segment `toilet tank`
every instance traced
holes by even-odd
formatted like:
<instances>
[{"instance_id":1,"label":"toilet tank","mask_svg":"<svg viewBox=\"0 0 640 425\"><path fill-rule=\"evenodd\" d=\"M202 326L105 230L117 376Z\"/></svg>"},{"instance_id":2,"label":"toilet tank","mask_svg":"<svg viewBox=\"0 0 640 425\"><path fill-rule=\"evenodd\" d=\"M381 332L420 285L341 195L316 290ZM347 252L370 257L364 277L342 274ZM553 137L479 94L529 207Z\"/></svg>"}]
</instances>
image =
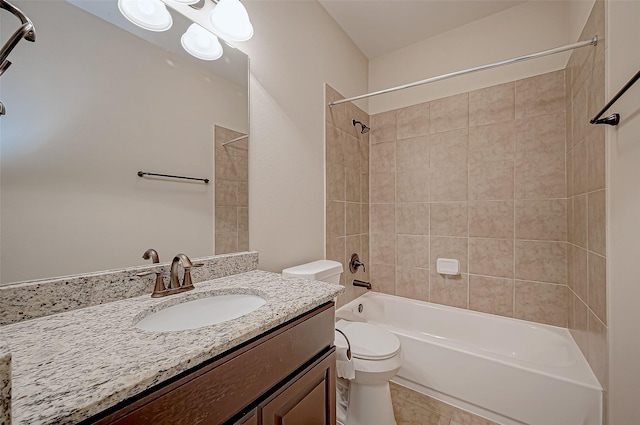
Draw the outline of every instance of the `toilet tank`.
<instances>
[{"instance_id":1,"label":"toilet tank","mask_svg":"<svg viewBox=\"0 0 640 425\"><path fill-rule=\"evenodd\" d=\"M330 283L339 284L340 280L340 276L343 271L342 263L330 260L318 260L312 262L288 268L282 271L282 275L286 277L298 277L321 281Z\"/></svg>"}]
</instances>

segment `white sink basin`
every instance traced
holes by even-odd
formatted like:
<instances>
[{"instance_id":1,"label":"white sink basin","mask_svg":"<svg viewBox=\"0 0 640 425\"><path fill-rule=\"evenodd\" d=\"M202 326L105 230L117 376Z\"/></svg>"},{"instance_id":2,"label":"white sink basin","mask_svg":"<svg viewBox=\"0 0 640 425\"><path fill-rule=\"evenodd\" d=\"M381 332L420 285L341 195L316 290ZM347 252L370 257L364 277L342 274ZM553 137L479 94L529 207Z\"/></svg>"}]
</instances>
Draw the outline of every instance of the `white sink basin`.
<instances>
[{"instance_id":1,"label":"white sink basin","mask_svg":"<svg viewBox=\"0 0 640 425\"><path fill-rule=\"evenodd\" d=\"M164 308L144 318L135 324L137 328L149 331L162 332L195 329L223 322L237 318L254 311L266 303L265 299L255 295L243 295L219 295L202 298Z\"/></svg>"}]
</instances>

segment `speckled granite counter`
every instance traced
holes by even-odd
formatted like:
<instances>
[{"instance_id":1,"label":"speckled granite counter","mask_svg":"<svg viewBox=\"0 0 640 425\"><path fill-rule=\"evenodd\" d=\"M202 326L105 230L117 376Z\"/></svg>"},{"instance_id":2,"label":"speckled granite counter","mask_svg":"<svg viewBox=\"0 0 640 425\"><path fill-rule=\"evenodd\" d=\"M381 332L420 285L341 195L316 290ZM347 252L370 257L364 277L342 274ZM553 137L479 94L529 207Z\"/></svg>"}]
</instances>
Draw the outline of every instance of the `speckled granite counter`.
<instances>
[{"instance_id":1,"label":"speckled granite counter","mask_svg":"<svg viewBox=\"0 0 640 425\"><path fill-rule=\"evenodd\" d=\"M11 411L10 407L11 399L11 354L8 346L1 333L0 336L0 425L11 424Z\"/></svg>"},{"instance_id":2,"label":"speckled granite counter","mask_svg":"<svg viewBox=\"0 0 640 425\"><path fill-rule=\"evenodd\" d=\"M284 278L278 274L260 271L252 271L245 273L196 284L196 290L164 298L154 299L146 295L5 326L1 330L12 354L13 370L12 376L13 384L12 414L13 424L68 424L78 422L102 411L111 406L232 348L262 333L336 297L344 288L340 286L294 278ZM247 293L262 296L268 302L257 310L234 320L194 330L154 333L135 329L134 323L151 312L173 304L215 293L220 294Z\"/></svg>"}]
</instances>

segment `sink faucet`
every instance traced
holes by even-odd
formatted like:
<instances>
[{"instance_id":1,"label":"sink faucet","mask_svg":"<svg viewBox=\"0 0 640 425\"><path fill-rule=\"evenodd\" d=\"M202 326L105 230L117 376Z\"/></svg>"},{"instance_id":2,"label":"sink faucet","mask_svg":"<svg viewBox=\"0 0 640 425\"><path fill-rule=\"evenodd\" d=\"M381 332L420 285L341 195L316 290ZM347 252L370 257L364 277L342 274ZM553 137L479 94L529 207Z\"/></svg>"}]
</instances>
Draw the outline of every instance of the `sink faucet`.
<instances>
[{"instance_id":1,"label":"sink faucet","mask_svg":"<svg viewBox=\"0 0 640 425\"><path fill-rule=\"evenodd\" d=\"M170 282L169 289L174 290L178 289L184 291L194 289L190 273L191 268L203 266L205 264L193 264L189 258L184 254L177 254L174 258L171 264L170 275ZM179 280L179 267L180 263L184 269L184 278L181 284Z\"/></svg>"}]
</instances>

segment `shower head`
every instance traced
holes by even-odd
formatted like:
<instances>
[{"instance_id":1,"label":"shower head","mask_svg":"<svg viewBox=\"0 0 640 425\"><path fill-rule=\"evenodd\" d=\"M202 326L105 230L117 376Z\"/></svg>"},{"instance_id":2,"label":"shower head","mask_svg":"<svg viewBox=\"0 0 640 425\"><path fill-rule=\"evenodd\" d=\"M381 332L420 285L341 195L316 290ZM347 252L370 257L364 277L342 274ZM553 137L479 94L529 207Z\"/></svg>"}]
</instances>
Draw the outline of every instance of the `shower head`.
<instances>
[{"instance_id":1,"label":"shower head","mask_svg":"<svg viewBox=\"0 0 640 425\"><path fill-rule=\"evenodd\" d=\"M371 130L368 126L361 122L354 119L352 121L353 126L357 126L355 125L357 124L361 125L361 134L365 134L369 132Z\"/></svg>"}]
</instances>

